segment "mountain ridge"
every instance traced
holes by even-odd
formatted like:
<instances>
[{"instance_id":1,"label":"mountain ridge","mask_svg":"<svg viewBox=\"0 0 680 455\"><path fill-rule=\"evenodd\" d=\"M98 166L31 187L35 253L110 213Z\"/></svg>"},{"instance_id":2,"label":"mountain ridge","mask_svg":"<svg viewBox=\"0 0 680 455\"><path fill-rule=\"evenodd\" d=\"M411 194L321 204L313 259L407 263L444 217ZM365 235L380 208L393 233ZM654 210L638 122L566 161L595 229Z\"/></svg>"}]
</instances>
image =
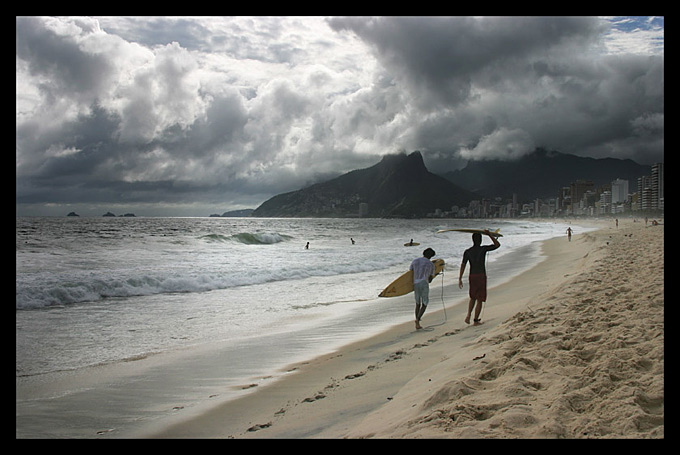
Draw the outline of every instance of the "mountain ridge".
<instances>
[{"instance_id":1,"label":"mountain ridge","mask_svg":"<svg viewBox=\"0 0 680 455\"><path fill-rule=\"evenodd\" d=\"M396 217L400 218L423 217L437 209L449 210L455 204L467 204L475 195L442 177L428 171L418 150L408 155L404 153L384 156L380 162L368 168L351 171L328 181L315 184L303 189L277 195L264 202L253 212L252 217L335 217L358 216L360 204L367 204L363 216L372 217Z\"/></svg>"}]
</instances>

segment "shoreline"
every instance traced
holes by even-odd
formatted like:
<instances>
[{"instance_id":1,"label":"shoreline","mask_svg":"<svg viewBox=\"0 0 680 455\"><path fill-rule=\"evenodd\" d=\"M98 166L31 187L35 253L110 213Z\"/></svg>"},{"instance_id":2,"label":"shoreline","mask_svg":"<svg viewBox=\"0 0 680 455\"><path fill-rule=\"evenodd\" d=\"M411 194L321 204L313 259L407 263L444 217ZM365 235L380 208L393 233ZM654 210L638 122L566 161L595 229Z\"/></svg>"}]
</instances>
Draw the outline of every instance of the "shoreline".
<instances>
[{"instance_id":1,"label":"shoreline","mask_svg":"<svg viewBox=\"0 0 680 455\"><path fill-rule=\"evenodd\" d=\"M472 372L488 369L503 358L502 346L547 324L533 319L536 313L548 321L556 311L549 302L569 300L568 292L584 286L585 277L612 253L614 244L631 243L634 236L659 241L663 250L663 226L645 228L644 224L623 220L619 229L600 223L600 230L575 235L569 243L563 236L542 242L545 260L529 270L490 289L482 318L484 323L478 326L464 324L467 297L448 307L446 323L441 309L426 313L422 323L426 330L414 331L412 320L367 339L347 345L330 354L287 367L286 374L274 382L258 387L245 396L215 406L203 411L178 415L158 428L147 428L136 437L163 438L311 438L532 437L619 437L663 437L663 262L649 265L661 269L660 294L648 298L656 307L655 334L650 350L656 357L637 359L643 373L654 371L662 383L646 384L631 405L637 413L637 422L625 431L608 430L606 426L587 431L571 430L568 424L553 416L547 421L532 414L532 403L548 409L558 407L530 401L553 391L560 382L554 371L532 371L531 365L541 365L534 352L521 366L512 390L526 403L506 403L495 395L476 405L479 409L494 403L477 419L463 401L488 394L489 386L497 377L511 378L511 374L497 366L486 372L486 379L476 378ZM600 334L589 334L590 344L606 338ZM529 323L534 324L518 335L512 331ZM549 355L556 346L545 346L539 353ZM563 361L555 370L572 368ZM507 401L508 390L500 394Z\"/></svg>"}]
</instances>

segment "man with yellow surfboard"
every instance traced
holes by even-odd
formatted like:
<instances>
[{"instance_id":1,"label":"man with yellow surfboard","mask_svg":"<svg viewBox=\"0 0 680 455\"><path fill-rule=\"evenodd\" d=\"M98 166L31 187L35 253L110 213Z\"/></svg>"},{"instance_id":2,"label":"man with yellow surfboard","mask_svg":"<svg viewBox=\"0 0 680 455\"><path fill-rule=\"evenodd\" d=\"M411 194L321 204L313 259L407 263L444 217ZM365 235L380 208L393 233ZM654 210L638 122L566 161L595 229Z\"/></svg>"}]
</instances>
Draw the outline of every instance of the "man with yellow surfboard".
<instances>
[{"instance_id":1,"label":"man with yellow surfboard","mask_svg":"<svg viewBox=\"0 0 680 455\"><path fill-rule=\"evenodd\" d=\"M413 285L416 303L415 312L415 325L416 329L421 329L420 320L427 308L429 301L429 284L432 280L435 274L435 265L431 262L431 258L436 254L432 248L428 248L423 251L423 256L413 260L409 268L410 271L413 271Z\"/></svg>"}]
</instances>

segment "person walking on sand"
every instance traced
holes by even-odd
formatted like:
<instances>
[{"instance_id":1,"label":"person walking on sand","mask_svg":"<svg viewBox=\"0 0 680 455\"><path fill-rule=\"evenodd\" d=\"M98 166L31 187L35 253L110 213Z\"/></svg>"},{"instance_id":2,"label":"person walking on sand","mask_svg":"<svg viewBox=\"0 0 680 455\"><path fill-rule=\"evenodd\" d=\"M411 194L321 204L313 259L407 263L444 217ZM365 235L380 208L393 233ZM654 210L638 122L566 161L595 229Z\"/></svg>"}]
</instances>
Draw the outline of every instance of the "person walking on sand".
<instances>
[{"instance_id":1,"label":"person walking on sand","mask_svg":"<svg viewBox=\"0 0 680 455\"><path fill-rule=\"evenodd\" d=\"M482 237L481 233L472 233L473 246L467 249L464 253L459 275L459 288L463 289L463 284L462 279L467 263L470 262L469 283L469 297L470 297L467 315L464 323L469 324L473 308L475 309L474 320L474 325L480 324L480 316L483 302L485 302L487 297L487 278L485 266L486 253L495 250L501 246L497 238L491 235L490 231L486 230L483 232L492 239L494 245L481 245L482 241Z\"/></svg>"},{"instance_id":2,"label":"person walking on sand","mask_svg":"<svg viewBox=\"0 0 680 455\"><path fill-rule=\"evenodd\" d=\"M572 230L569 226L567 230L566 231L566 232L568 236L568 240L570 243L571 239L571 236L573 231Z\"/></svg>"},{"instance_id":3,"label":"person walking on sand","mask_svg":"<svg viewBox=\"0 0 680 455\"><path fill-rule=\"evenodd\" d=\"M415 301L416 301L415 312L415 325L416 329L421 329L420 322L429 302L429 284L434 277L435 268L430 259L436 254L432 248L428 248L423 251L423 256L413 260L409 268L413 273Z\"/></svg>"}]
</instances>

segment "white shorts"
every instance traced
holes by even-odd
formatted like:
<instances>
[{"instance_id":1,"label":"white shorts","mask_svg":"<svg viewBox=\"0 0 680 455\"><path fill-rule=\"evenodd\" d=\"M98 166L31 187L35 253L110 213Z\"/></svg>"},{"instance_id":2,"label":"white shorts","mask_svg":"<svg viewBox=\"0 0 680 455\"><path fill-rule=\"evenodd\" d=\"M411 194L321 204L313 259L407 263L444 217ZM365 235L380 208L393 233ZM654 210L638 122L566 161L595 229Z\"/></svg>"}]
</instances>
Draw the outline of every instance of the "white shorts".
<instances>
[{"instance_id":1,"label":"white shorts","mask_svg":"<svg viewBox=\"0 0 680 455\"><path fill-rule=\"evenodd\" d=\"M429 301L429 284L428 280L421 280L421 281L414 283L414 292L415 296L416 304L420 304L426 306L428 305Z\"/></svg>"}]
</instances>

